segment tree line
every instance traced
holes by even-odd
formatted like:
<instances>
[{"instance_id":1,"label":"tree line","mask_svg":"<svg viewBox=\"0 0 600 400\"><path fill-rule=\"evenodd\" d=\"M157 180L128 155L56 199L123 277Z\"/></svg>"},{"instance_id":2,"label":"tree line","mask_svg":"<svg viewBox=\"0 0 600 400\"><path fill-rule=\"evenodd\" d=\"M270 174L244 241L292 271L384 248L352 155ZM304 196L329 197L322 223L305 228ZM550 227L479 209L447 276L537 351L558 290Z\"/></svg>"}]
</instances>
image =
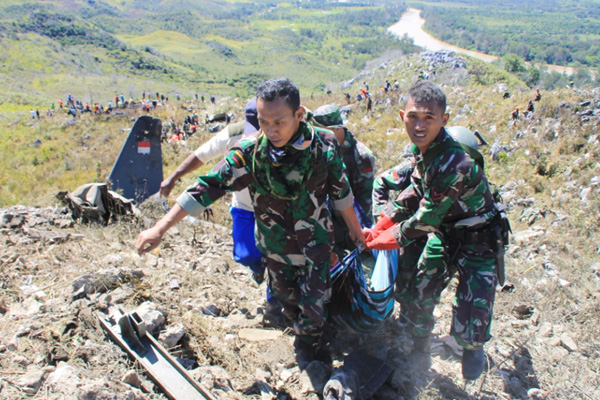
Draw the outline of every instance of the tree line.
<instances>
[{"instance_id":1,"label":"tree line","mask_svg":"<svg viewBox=\"0 0 600 400\"><path fill-rule=\"evenodd\" d=\"M461 7L448 7L431 3L423 9L422 15L426 20L425 29L441 40L469 49L500 56L514 53L526 61L571 66L581 65L595 67L600 64L600 5L596 2L575 2L563 0L542 1L534 0L526 2L510 0L481 2L473 0L460 0Z\"/></svg>"}]
</instances>

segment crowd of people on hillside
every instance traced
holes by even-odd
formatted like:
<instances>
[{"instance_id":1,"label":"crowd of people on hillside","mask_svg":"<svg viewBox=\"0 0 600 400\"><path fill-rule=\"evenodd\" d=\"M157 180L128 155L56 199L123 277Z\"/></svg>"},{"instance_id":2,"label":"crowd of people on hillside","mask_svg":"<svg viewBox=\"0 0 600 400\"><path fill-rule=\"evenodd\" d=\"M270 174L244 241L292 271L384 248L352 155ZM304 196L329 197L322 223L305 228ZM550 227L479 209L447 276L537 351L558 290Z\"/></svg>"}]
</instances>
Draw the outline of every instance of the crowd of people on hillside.
<instances>
[{"instance_id":1,"label":"crowd of people on hillside","mask_svg":"<svg viewBox=\"0 0 600 400\"><path fill-rule=\"evenodd\" d=\"M153 95L150 91L142 90L140 101L136 101L131 97L127 100L124 95L115 93L114 97L105 103L95 102L84 102L75 98L72 94L67 94L66 99L59 98L56 103L52 102L46 112L47 117L52 117L58 112L63 113L74 118L88 113L96 115L107 114L111 114L117 110L130 109L140 110L147 113L151 112L159 107L166 105L169 101L169 96L156 91ZM39 109L32 109L31 112L32 119L40 120L40 113ZM211 95L210 98L211 104L215 105L216 97ZM181 102L181 95L177 93L177 100ZM204 102L204 96L202 95L202 102ZM198 95L194 94L197 101ZM190 123L190 126L194 125Z\"/></svg>"}]
</instances>

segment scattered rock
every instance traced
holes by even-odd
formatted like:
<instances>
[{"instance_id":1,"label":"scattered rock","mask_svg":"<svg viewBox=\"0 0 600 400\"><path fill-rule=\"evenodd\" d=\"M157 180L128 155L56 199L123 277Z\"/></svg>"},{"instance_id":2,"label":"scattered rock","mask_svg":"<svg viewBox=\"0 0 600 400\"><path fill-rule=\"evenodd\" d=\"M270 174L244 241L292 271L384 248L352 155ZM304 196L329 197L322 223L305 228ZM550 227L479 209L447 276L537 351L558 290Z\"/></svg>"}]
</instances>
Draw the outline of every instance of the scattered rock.
<instances>
[{"instance_id":1,"label":"scattered rock","mask_svg":"<svg viewBox=\"0 0 600 400\"><path fill-rule=\"evenodd\" d=\"M300 375L300 381L303 393L307 393L311 392L316 393L322 393L331 373L331 368L326 364L320 361L312 361Z\"/></svg>"},{"instance_id":2,"label":"scattered rock","mask_svg":"<svg viewBox=\"0 0 600 400\"><path fill-rule=\"evenodd\" d=\"M562 346L566 348L569 352L574 352L578 351L578 347L574 340L568 335L567 334L563 334L560 338L560 339Z\"/></svg>"},{"instance_id":3,"label":"scattered rock","mask_svg":"<svg viewBox=\"0 0 600 400\"><path fill-rule=\"evenodd\" d=\"M55 371L48 375L46 382L50 389L54 393L59 393L66 396L75 396L78 392L78 387L81 382L78 369L64 362L60 362L57 366Z\"/></svg>"},{"instance_id":4,"label":"scattered rock","mask_svg":"<svg viewBox=\"0 0 600 400\"><path fill-rule=\"evenodd\" d=\"M129 370L122 379L122 382L132 386L136 388L141 388L142 382L142 381L136 372L132 370Z\"/></svg>"},{"instance_id":5,"label":"scattered rock","mask_svg":"<svg viewBox=\"0 0 600 400\"><path fill-rule=\"evenodd\" d=\"M549 393L538 388L531 388L527 390L527 395L528 399L535 400L546 400L548 397Z\"/></svg>"},{"instance_id":6,"label":"scattered rock","mask_svg":"<svg viewBox=\"0 0 600 400\"><path fill-rule=\"evenodd\" d=\"M17 384L25 393L32 394L36 394L41 386L43 379L45 374L43 370L36 366L31 366L27 369L27 373L17 379Z\"/></svg>"},{"instance_id":7,"label":"scattered rock","mask_svg":"<svg viewBox=\"0 0 600 400\"><path fill-rule=\"evenodd\" d=\"M221 311L216 305L212 304L202 308L202 312L206 315L214 316L216 317L220 315L221 313Z\"/></svg>"},{"instance_id":8,"label":"scattered rock","mask_svg":"<svg viewBox=\"0 0 600 400\"><path fill-rule=\"evenodd\" d=\"M184 335L186 332L186 328L181 323L174 326L168 327L165 331L161 332L160 336L160 340L164 346L168 349L175 347L179 341Z\"/></svg>"},{"instance_id":9,"label":"scattered rock","mask_svg":"<svg viewBox=\"0 0 600 400\"><path fill-rule=\"evenodd\" d=\"M201 366L191 371L192 377L201 383L205 387L209 390L215 389L220 389L226 391L234 390L231 385L230 377L226 370L222 368L215 366Z\"/></svg>"},{"instance_id":10,"label":"scattered rock","mask_svg":"<svg viewBox=\"0 0 600 400\"><path fill-rule=\"evenodd\" d=\"M116 254L108 254L102 261L103 264L112 266L117 267L122 265L123 263L123 259L120 255Z\"/></svg>"},{"instance_id":11,"label":"scattered rock","mask_svg":"<svg viewBox=\"0 0 600 400\"><path fill-rule=\"evenodd\" d=\"M531 317L535 310L535 308L531 306L527 305L518 305L513 308L513 310L518 318L521 319L527 319Z\"/></svg>"},{"instance_id":12,"label":"scattered rock","mask_svg":"<svg viewBox=\"0 0 600 400\"><path fill-rule=\"evenodd\" d=\"M161 328L165 321L165 318L162 312L158 310L158 308L156 304L152 302L143 302L135 311L144 322L146 326L147 331L155 337L158 337Z\"/></svg>"},{"instance_id":13,"label":"scattered rock","mask_svg":"<svg viewBox=\"0 0 600 400\"><path fill-rule=\"evenodd\" d=\"M251 328L244 328L239 330L238 335L241 339L244 339L252 342L256 342L274 340L282 336L283 332L279 330L271 330Z\"/></svg>"},{"instance_id":14,"label":"scattered rock","mask_svg":"<svg viewBox=\"0 0 600 400\"><path fill-rule=\"evenodd\" d=\"M513 236L513 242L519 244L529 244L533 238L534 238L545 235L545 231L543 230L525 230L523 231L516 232Z\"/></svg>"}]
</instances>

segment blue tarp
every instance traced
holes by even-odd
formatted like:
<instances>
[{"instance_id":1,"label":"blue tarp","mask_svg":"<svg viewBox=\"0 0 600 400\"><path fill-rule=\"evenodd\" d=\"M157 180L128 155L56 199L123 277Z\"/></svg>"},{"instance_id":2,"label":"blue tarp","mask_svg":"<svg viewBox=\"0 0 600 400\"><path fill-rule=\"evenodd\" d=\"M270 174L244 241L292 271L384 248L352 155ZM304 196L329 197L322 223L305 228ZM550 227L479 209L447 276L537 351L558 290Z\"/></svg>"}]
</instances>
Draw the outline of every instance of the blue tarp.
<instances>
[{"instance_id":1,"label":"blue tarp","mask_svg":"<svg viewBox=\"0 0 600 400\"><path fill-rule=\"evenodd\" d=\"M373 251L373 256L376 260L370 279L370 286L367 285L359 253L355 250L347 256L339 263L331 269L331 275L333 282L333 289L330 307L330 314L333 321L344 328L360 333L368 333L379 329L387 318L392 314L394 306L394 286L397 273L397 266L398 254L397 250L385 251ZM370 252L363 252L362 257L368 256Z\"/></svg>"}]
</instances>

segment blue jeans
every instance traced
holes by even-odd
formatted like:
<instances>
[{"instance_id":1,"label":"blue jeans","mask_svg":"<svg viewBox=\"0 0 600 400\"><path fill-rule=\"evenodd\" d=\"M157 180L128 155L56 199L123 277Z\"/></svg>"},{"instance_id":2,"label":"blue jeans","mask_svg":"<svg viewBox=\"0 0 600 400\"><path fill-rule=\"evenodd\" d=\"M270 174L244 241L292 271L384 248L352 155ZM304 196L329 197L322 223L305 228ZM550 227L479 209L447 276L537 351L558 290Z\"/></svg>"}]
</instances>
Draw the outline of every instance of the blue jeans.
<instances>
[{"instance_id":1,"label":"blue jeans","mask_svg":"<svg viewBox=\"0 0 600 400\"><path fill-rule=\"evenodd\" d=\"M254 213L240 208L230 207L230 213L233 218L233 224L232 235L234 244L233 247L233 256L235 261L250 268L253 273L263 273L264 267L262 264L262 255L256 245L254 232L255 224L255 218ZM268 285L267 284L267 301L274 301Z\"/></svg>"},{"instance_id":2,"label":"blue jeans","mask_svg":"<svg viewBox=\"0 0 600 400\"><path fill-rule=\"evenodd\" d=\"M265 269L262 265L262 256L256 245L254 232L255 224L255 217L253 212L234 207L230 207L230 212L233 218L233 228L232 232L233 242L233 255L235 261L250 268L253 273L260 273Z\"/></svg>"}]
</instances>

